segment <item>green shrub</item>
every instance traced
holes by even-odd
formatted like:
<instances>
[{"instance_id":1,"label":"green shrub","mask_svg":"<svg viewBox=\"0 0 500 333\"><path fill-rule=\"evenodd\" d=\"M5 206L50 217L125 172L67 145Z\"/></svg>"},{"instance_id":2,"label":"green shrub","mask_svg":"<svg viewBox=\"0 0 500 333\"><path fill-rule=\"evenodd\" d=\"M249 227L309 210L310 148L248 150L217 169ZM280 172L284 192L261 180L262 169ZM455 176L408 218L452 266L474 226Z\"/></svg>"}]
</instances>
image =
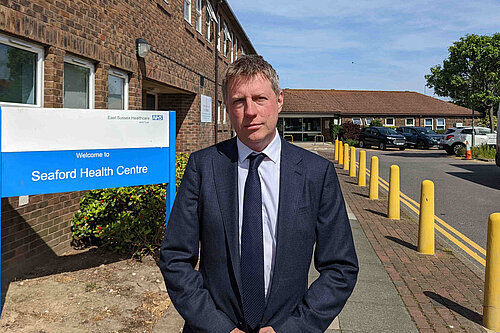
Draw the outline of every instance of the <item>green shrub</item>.
<instances>
[{"instance_id":1,"label":"green shrub","mask_svg":"<svg viewBox=\"0 0 500 333\"><path fill-rule=\"evenodd\" d=\"M345 139L347 140L343 141L344 145L346 143L351 147L358 147L359 143L359 141L355 139Z\"/></svg>"},{"instance_id":2,"label":"green shrub","mask_svg":"<svg viewBox=\"0 0 500 333\"><path fill-rule=\"evenodd\" d=\"M73 246L82 248L91 245L100 245L119 252L130 253L139 258L147 254L153 254L160 244L164 234L166 221L166 184L140 186L92 190L80 199L80 208L74 215L71 226L72 232L72 242ZM176 159L176 165L177 187L182 178L189 154L179 153Z\"/></svg>"},{"instance_id":3,"label":"green shrub","mask_svg":"<svg viewBox=\"0 0 500 333\"><path fill-rule=\"evenodd\" d=\"M459 147L458 149L457 147L456 156L463 157L465 156L466 151L466 147Z\"/></svg>"},{"instance_id":4,"label":"green shrub","mask_svg":"<svg viewBox=\"0 0 500 333\"><path fill-rule=\"evenodd\" d=\"M381 120L379 119L374 119L370 122L370 126L383 126L383 124Z\"/></svg>"},{"instance_id":5,"label":"green shrub","mask_svg":"<svg viewBox=\"0 0 500 333\"><path fill-rule=\"evenodd\" d=\"M471 148L472 157L475 158L491 159L495 159L496 151L496 150L495 146L483 145L479 146L475 146Z\"/></svg>"},{"instance_id":6,"label":"green shrub","mask_svg":"<svg viewBox=\"0 0 500 333\"><path fill-rule=\"evenodd\" d=\"M330 125L329 129L330 131L330 135L333 143L336 139L339 134L341 130L341 126L336 124L334 124L333 120L330 120Z\"/></svg>"}]
</instances>

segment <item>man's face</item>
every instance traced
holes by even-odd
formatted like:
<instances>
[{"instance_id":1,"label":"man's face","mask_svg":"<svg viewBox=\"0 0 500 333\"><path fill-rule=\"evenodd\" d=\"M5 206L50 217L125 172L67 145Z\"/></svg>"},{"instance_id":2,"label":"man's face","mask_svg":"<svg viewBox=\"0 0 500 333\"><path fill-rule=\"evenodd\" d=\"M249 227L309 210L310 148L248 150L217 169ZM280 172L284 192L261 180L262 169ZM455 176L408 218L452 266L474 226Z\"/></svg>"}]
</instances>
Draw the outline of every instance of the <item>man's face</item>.
<instances>
[{"instance_id":1,"label":"man's face","mask_svg":"<svg viewBox=\"0 0 500 333\"><path fill-rule=\"evenodd\" d=\"M250 77L241 77L232 79L228 82L226 102L228 115L233 127L235 130L239 139L250 148L256 151L261 151L267 147L274 138L278 119L278 115L281 111L283 104L283 94L280 90L279 96L276 96L268 79L262 75L257 75Z\"/></svg>"}]
</instances>

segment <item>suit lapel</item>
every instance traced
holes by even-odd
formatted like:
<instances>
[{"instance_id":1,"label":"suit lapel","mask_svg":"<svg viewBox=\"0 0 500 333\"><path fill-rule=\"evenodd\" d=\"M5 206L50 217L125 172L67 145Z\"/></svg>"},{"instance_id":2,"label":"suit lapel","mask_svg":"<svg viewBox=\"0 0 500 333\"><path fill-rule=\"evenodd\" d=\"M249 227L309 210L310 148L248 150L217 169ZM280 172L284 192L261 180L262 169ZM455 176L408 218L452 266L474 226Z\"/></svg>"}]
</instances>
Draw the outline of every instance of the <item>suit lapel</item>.
<instances>
[{"instance_id":1,"label":"suit lapel","mask_svg":"<svg viewBox=\"0 0 500 333\"><path fill-rule=\"evenodd\" d=\"M280 170L280 187L277 226L275 262L270 292L267 304L273 303L274 298L279 298L278 291L278 285L281 278L281 266L287 259L287 252L286 247L288 238L287 234L294 231L288 227L289 221L293 221L300 197L304 182L304 176L300 164L302 157L296 151L292 145L282 139L282 144ZM265 311L263 319L264 323L268 321L272 313Z\"/></svg>"},{"instance_id":2,"label":"suit lapel","mask_svg":"<svg viewBox=\"0 0 500 333\"><path fill-rule=\"evenodd\" d=\"M217 146L219 154L213 161L213 168L216 193L224 225L229 252L233 270L238 287L238 294L241 290L240 273L239 238L238 215L238 190L237 186L238 174L237 168L238 164L238 157L236 139L232 139Z\"/></svg>"}]
</instances>

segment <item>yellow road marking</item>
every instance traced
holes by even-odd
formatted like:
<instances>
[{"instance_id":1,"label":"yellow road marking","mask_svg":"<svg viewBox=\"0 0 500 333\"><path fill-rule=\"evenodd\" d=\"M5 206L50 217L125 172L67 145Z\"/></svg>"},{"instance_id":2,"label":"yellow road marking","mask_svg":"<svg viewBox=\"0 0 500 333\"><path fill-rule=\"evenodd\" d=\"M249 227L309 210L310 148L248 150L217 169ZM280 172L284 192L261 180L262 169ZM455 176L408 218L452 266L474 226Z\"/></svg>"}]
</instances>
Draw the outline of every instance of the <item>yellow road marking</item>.
<instances>
[{"instance_id":1,"label":"yellow road marking","mask_svg":"<svg viewBox=\"0 0 500 333\"><path fill-rule=\"evenodd\" d=\"M486 250L471 240L466 236L448 224L440 218L434 215L435 220L439 223L435 225L436 230L437 230L456 245L482 265L485 266L486 264L485 260L478 255L469 248L459 240L448 232L442 228L443 227L447 229L463 240L465 242L478 251L482 255L486 256ZM400 191L401 201L408 207L418 215L419 215L420 204ZM389 183L385 180L379 176L380 184L381 187L388 191ZM370 172L367 168L366 172L368 176L370 176ZM359 162L355 162L358 169L359 167Z\"/></svg>"}]
</instances>

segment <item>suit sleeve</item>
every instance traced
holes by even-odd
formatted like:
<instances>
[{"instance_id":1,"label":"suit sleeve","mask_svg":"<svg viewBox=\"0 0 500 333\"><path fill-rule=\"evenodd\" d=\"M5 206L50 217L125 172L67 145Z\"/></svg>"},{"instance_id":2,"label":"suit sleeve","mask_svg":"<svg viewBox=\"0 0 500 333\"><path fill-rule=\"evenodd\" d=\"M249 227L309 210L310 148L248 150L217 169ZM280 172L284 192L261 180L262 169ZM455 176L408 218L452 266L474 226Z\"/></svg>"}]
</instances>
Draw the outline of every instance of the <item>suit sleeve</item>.
<instances>
[{"instance_id":1,"label":"suit sleeve","mask_svg":"<svg viewBox=\"0 0 500 333\"><path fill-rule=\"evenodd\" d=\"M350 226L338 179L333 164L329 162L323 182L322 193L320 199L316 230L316 246L314 254L314 264L316 269L320 274L319 278L309 287L302 300L287 320L280 327L274 328L278 332L324 332L335 317L339 314L353 290L357 279L358 265Z\"/></svg>"},{"instance_id":2,"label":"suit sleeve","mask_svg":"<svg viewBox=\"0 0 500 333\"><path fill-rule=\"evenodd\" d=\"M165 236L161 246L159 266L163 275L169 295L175 307L185 320L187 325L197 332L229 332L237 326L223 313L217 309L207 289L203 288L203 277L195 268L198 261L199 251L199 229L198 204L200 185L200 178L196 167L195 154L191 154L181 184L178 190L167 226Z\"/></svg>"}]
</instances>

